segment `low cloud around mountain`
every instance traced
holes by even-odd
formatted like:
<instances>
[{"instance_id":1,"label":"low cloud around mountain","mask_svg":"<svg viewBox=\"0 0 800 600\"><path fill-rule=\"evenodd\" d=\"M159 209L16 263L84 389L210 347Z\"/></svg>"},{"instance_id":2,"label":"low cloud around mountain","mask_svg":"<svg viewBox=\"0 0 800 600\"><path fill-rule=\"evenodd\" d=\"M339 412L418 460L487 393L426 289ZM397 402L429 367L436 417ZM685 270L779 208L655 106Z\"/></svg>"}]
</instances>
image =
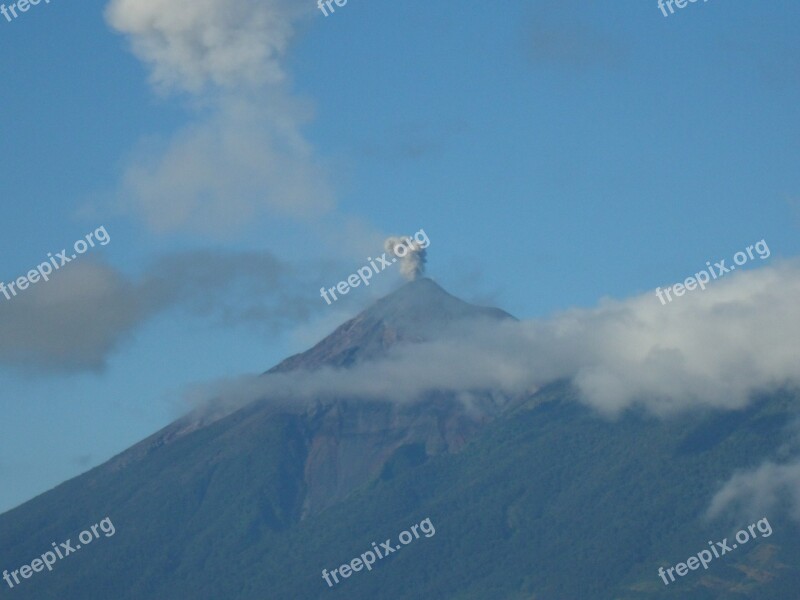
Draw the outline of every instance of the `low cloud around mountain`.
<instances>
[{"instance_id":1,"label":"low cloud around mountain","mask_svg":"<svg viewBox=\"0 0 800 600\"><path fill-rule=\"evenodd\" d=\"M584 401L603 413L613 415L634 405L663 416L694 408L734 409L746 406L755 393L800 383L796 348L800 333L800 264L792 262L741 273L663 306L652 292L623 301L603 300L597 308L569 310L547 319L523 322L484 320L461 324L443 337L417 344L397 345L385 357L345 369L324 367L311 372L299 371L241 378L193 387L186 395L192 403L221 398L240 403L262 397L318 398L327 396L379 398L397 401L411 400L432 389L464 394L488 389L511 395L527 393L555 380L569 378L576 384Z\"/></svg>"}]
</instances>

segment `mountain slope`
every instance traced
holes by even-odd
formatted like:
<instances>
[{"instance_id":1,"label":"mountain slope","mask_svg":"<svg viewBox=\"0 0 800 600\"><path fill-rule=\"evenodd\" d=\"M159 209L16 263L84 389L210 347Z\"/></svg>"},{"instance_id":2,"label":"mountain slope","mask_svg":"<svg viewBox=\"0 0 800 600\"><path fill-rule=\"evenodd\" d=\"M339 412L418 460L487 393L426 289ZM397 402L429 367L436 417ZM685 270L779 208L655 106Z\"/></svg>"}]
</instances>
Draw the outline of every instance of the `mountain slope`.
<instances>
[{"instance_id":1,"label":"mountain slope","mask_svg":"<svg viewBox=\"0 0 800 600\"><path fill-rule=\"evenodd\" d=\"M179 420L110 461L0 517L0 538L7 542L0 551L1 564L20 565L47 551L51 541L67 538L106 516L132 536L133 549L118 534L103 541L102 559L92 549L70 558L91 569L103 564L117 544L149 564L141 569L168 579L177 567L206 569L216 553L187 559L187 548L215 539L214 548L225 547L222 557L256 544L347 497L354 489L377 477L392 477L406 464L420 465L439 453L457 451L479 428L485 417L466 412L462 404L446 394L430 393L420 402L397 404L341 398L325 402L271 403L267 397L229 414L200 411ZM279 365L272 372L351 364L379 357L391 346L434 338L466 319L508 319L502 311L472 306L451 296L430 280L424 279L405 285L335 331L312 349ZM106 591L120 597L158 597L162 592L151 578L131 578L125 565L129 559L117 558L111 563ZM20 596L29 588L35 597L69 597L75 579L47 572L13 589Z\"/></svg>"},{"instance_id":2,"label":"mountain slope","mask_svg":"<svg viewBox=\"0 0 800 600\"><path fill-rule=\"evenodd\" d=\"M235 448L235 439L228 439L232 459L196 465L197 473L180 473L175 465L187 463L188 437L165 449L169 470L160 474L155 463L142 462L115 482L115 494L103 498L90 480L75 480L0 519L0 534L14 542L0 551L3 566L15 566L40 554L54 541L106 514L113 518L117 535L100 541L13 591L18 598L160 598L310 599L336 597L351 599L509 599L566 600L576 598L640 600L673 597L685 599L793 599L800 579L800 529L780 514L752 515L769 517L774 533L666 587L657 576L657 567L676 563L752 521L706 522L702 516L720 480L775 453L784 440L785 421L797 411L800 397L786 393L762 399L752 409L734 414L711 413L665 423L634 414L610 423L579 404L566 383L540 391L529 403L492 421L458 454L442 454L420 465L408 460L336 505L293 525L281 520L296 491L291 453L300 446L291 416L264 423L264 449ZM321 578L322 568L331 570L428 517L437 533L417 540L376 564L371 572L362 571L330 589ZM152 490L151 480L164 477L175 479L171 488ZM271 474L262 480L285 486L277 490L253 480L263 468ZM225 429L220 422L211 427L206 443ZM287 505L266 501L271 497L288 499Z\"/></svg>"},{"instance_id":3,"label":"mountain slope","mask_svg":"<svg viewBox=\"0 0 800 600\"><path fill-rule=\"evenodd\" d=\"M773 456L792 434L784 427L800 408L799 394L783 393L760 399L751 409L735 413L707 413L664 422L634 413L610 423L579 404L569 385L555 385L538 393L527 405L497 418L458 455L444 455L391 481L378 481L360 494L305 523L282 541L291 561L273 557L268 579L257 580L277 598L413 598L569 600L579 598L636 600L665 598L794 600L800 579L800 529L781 511L720 521L708 521L703 517L716 488L739 468L758 465L764 456ZM437 528L435 537L416 540L369 573L361 572L329 590L319 575L322 568L330 570L369 549L370 542L392 536L428 516ZM757 540L666 587L657 575L657 567L675 564L707 547L707 540L731 539L737 530L767 515L774 534Z\"/></svg>"},{"instance_id":4,"label":"mountain slope","mask_svg":"<svg viewBox=\"0 0 800 600\"><path fill-rule=\"evenodd\" d=\"M432 393L421 402L400 406L383 402L345 399L292 406L255 402L231 414L204 422L185 418L118 457L0 517L0 568L14 570L108 515L117 530L7 592L21 599L207 600L220 598L293 600L337 597L349 599L546 600L743 599L795 600L800 578L800 529L780 511L725 522L708 521L703 516L716 489L736 471L778 456L792 435L786 426L799 411L800 395L786 391L761 398L745 411L696 413L664 422L632 411L616 421L606 420L581 404L570 382L557 382L483 420L476 420L453 398ZM285 368L356 363L400 343L429 338L469 317L508 319L507 314L452 302L439 287L423 282L421 292L411 283L368 310ZM657 576L657 567L675 564L765 515L775 531L666 587ZM329 588L321 574L345 563L429 517L436 531ZM425 294L438 307L428 312L416 301Z\"/></svg>"},{"instance_id":5,"label":"mountain slope","mask_svg":"<svg viewBox=\"0 0 800 600\"><path fill-rule=\"evenodd\" d=\"M363 360L373 360L384 355L388 349L399 343L427 341L443 335L466 320L486 319L493 320L514 319L511 315L497 308L478 307L465 302L449 294L429 278L421 278L407 284L392 294L379 300L373 305L353 319L348 321L310 350L286 359L268 372L284 372L300 368L310 370L323 366L349 367Z\"/></svg>"}]
</instances>

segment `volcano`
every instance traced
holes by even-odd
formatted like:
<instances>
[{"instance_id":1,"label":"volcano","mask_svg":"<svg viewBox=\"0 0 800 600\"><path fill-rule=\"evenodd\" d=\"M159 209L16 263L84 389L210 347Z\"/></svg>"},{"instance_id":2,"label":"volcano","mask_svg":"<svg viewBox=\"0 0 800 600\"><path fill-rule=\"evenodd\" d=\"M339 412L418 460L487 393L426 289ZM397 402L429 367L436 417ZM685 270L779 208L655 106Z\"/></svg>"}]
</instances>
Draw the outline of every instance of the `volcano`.
<instances>
[{"instance_id":1,"label":"volcano","mask_svg":"<svg viewBox=\"0 0 800 600\"><path fill-rule=\"evenodd\" d=\"M466 413L462 404L448 394L430 392L421 401L399 405L377 400L338 398L332 401L274 405L265 397L231 412L211 409L196 410L100 466L0 517L0 531L7 533L3 540L16 539L23 546L12 553L20 557L36 550L30 540L61 535L85 520L87 506L103 505L92 512L147 516L148 524L136 526L146 542L163 548L165 542L156 540L180 521L181 537L211 530L239 530L244 544L256 543L268 532L281 532L348 497L355 489L377 479L389 480L406 469L417 467L438 454L459 451L490 417ZM384 357L393 346L431 341L473 319L505 320L514 318L500 309L475 306L450 295L429 278L411 281L348 321L306 352L288 358L263 374L312 371L321 367L345 368ZM34 598L46 597L51 588L54 597L70 597L64 586L50 576L50 587L42 577L14 590L20 596L31 590ZM143 582L139 597L161 597ZM120 587L114 594L133 593ZM26 537L34 529L39 535Z\"/></svg>"},{"instance_id":2,"label":"volcano","mask_svg":"<svg viewBox=\"0 0 800 600\"><path fill-rule=\"evenodd\" d=\"M507 600L643 599L677 597L688 599L732 598L794 600L800 579L800 531L793 520L768 514L775 533L715 562L713 567L666 587L657 576L658 567L673 564L729 533L704 517L719 483L786 446L785 423L797 415L800 397L788 391L762 397L746 410L730 413L710 412L662 421L630 412L611 422L583 405L570 381L556 381L507 404L487 389L486 410L476 411L449 394L435 389L407 402L341 396L279 403L266 396L234 409L195 411L96 468L0 516L0 569L16 570L105 517L114 522L115 535L102 538L5 592L17 599L102 600L269 599ZM423 278L405 285L345 323L311 349L283 361L263 374L312 373L321 367L346 371L389 356L399 347L434 341L477 320L504 323L514 318L500 309L475 306L448 294L432 280ZM336 567L427 517L437 531L332 588L321 578L321 569Z\"/></svg>"}]
</instances>

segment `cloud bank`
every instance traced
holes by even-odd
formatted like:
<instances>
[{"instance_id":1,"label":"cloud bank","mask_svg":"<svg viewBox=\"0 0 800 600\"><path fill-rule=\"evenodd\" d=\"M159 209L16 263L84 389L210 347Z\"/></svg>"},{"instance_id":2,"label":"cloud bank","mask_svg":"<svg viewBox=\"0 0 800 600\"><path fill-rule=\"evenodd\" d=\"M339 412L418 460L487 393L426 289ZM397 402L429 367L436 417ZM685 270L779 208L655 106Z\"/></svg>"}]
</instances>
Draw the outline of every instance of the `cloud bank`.
<instances>
[{"instance_id":1,"label":"cloud bank","mask_svg":"<svg viewBox=\"0 0 800 600\"><path fill-rule=\"evenodd\" d=\"M664 416L699 407L734 409L746 406L753 393L800 383L800 366L796 359L800 327L800 265L795 262L741 272L699 293L692 293L664 307L652 293L621 301L605 300L595 309L570 310L545 320L501 323L474 322L459 327L445 339L394 348L387 358L341 370L331 369L242 378L193 388L186 396L192 403L235 397L239 403L262 397L291 397L297 400L338 396L383 399L399 401L412 400L432 389L464 394L486 389L513 395L529 393L554 380L569 378L577 385L584 401L605 414L613 415L635 405Z\"/></svg>"}]
</instances>

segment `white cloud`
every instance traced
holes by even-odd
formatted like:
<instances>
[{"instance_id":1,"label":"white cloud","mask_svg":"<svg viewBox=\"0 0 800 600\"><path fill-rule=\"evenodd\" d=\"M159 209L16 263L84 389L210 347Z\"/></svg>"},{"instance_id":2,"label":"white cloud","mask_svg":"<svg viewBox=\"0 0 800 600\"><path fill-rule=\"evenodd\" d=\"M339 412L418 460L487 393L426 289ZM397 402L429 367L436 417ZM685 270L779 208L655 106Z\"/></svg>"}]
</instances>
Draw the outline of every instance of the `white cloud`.
<instances>
[{"instance_id":1,"label":"white cloud","mask_svg":"<svg viewBox=\"0 0 800 600\"><path fill-rule=\"evenodd\" d=\"M741 519L749 519L756 515L773 514L778 510L788 508L790 516L800 523L800 458L788 463L780 464L768 461L756 468L736 473L715 495L708 510L708 516L714 519L729 512Z\"/></svg>"},{"instance_id":2,"label":"white cloud","mask_svg":"<svg viewBox=\"0 0 800 600\"><path fill-rule=\"evenodd\" d=\"M144 222L151 230L162 232L185 230L224 237L265 217L315 217L330 210L334 202L326 171L300 130L312 114L308 106L291 95L282 62L298 21L306 14L313 14L308 5L287 0L111 0L106 12L109 25L129 38L134 54L150 67L152 84L159 90L187 92L196 112L193 122L174 133L171 138L142 142L123 170L119 193L123 209Z\"/></svg>"},{"instance_id":3,"label":"white cloud","mask_svg":"<svg viewBox=\"0 0 800 600\"><path fill-rule=\"evenodd\" d=\"M151 67L153 84L163 88L178 88L197 93L209 85L221 87L256 86L280 83L286 78L281 63L294 31L294 23L308 10L303 3L282 0L112 0L107 8L106 18L114 29L129 36L135 55Z\"/></svg>"},{"instance_id":4,"label":"white cloud","mask_svg":"<svg viewBox=\"0 0 800 600\"><path fill-rule=\"evenodd\" d=\"M525 393L560 378L571 378L581 390L583 400L603 413L614 414L637 404L661 416L698 407L733 409L746 405L754 392L800 383L800 365L796 360L800 326L800 264L791 263L739 273L715 282L706 290L693 292L663 306L652 292L623 301L604 300L597 309L568 311L542 321L462 324L443 340L394 348L389 357L344 370L324 369L311 373L289 373L235 382L219 382L206 394L199 387L191 391L192 400L237 396L242 402L264 396L321 397L332 395L409 400L432 388L459 393L485 389L513 394Z\"/></svg>"},{"instance_id":5,"label":"white cloud","mask_svg":"<svg viewBox=\"0 0 800 600\"><path fill-rule=\"evenodd\" d=\"M214 115L184 128L163 144L141 146L126 168L122 182L122 195L126 208L146 223L152 231L165 232L180 229L224 235L266 216L311 217L327 212L334 204L323 167L315 163L313 152L294 125L279 126L269 111L254 108L246 103L229 101Z\"/></svg>"}]
</instances>

